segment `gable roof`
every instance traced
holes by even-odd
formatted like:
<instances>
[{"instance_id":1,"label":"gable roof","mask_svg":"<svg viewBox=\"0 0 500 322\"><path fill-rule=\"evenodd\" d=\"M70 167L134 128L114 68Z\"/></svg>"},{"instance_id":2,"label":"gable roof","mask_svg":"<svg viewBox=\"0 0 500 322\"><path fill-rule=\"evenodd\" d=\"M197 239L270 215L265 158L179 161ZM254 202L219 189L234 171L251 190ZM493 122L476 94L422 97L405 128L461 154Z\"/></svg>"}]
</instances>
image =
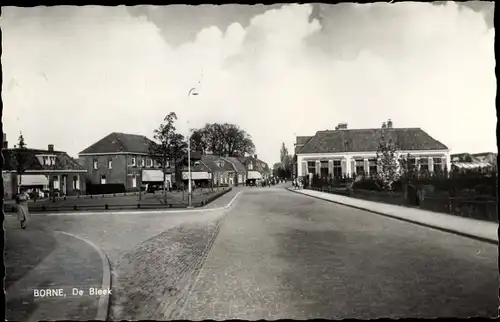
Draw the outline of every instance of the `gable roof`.
<instances>
[{"instance_id":1,"label":"gable roof","mask_svg":"<svg viewBox=\"0 0 500 322\"><path fill-rule=\"evenodd\" d=\"M92 154L125 152L134 153L142 153L146 154L150 152L149 151L150 144L154 144L154 142L146 137L142 135L130 134L113 132L103 138L85 149L78 154Z\"/></svg>"},{"instance_id":2,"label":"gable roof","mask_svg":"<svg viewBox=\"0 0 500 322\"><path fill-rule=\"evenodd\" d=\"M266 172L270 172L269 166L263 161L252 156L248 156L244 157L239 157L237 158L242 164L247 165L251 162L254 164L254 170L262 173Z\"/></svg>"},{"instance_id":3,"label":"gable roof","mask_svg":"<svg viewBox=\"0 0 500 322\"><path fill-rule=\"evenodd\" d=\"M65 152L59 151L53 151L34 149L7 149L2 151L5 162L2 170L11 171L16 171L17 167L16 156L19 150L23 150L21 152L26 161L25 167L27 171L37 170L66 171L64 170L87 172L87 170L74 159ZM55 155L55 165L43 165L36 156L39 155Z\"/></svg>"},{"instance_id":4,"label":"gable roof","mask_svg":"<svg viewBox=\"0 0 500 322\"><path fill-rule=\"evenodd\" d=\"M246 169L244 165L235 157L225 157L222 159L224 159L231 163L233 166L236 172L241 173L245 173L246 171Z\"/></svg>"},{"instance_id":5,"label":"gable roof","mask_svg":"<svg viewBox=\"0 0 500 322\"><path fill-rule=\"evenodd\" d=\"M223 172L226 171L235 171L235 170L230 162L219 156L213 155L204 155L201 157L201 161L202 161L213 171ZM222 167L219 166L219 161L223 161L223 163Z\"/></svg>"},{"instance_id":6,"label":"gable roof","mask_svg":"<svg viewBox=\"0 0 500 322\"><path fill-rule=\"evenodd\" d=\"M380 138L382 133L396 143L399 149L407 151L416 150L448 150L446 146L429 135L420 128L393 128L389 129L357 129L347 130L319 131L300 149L299 153L326 153L349 152L366 152L377 151Z\"/></svg>"},{"instance_id":7,"label":"gable roof","mask_svg":"<svg viewBox=\"0 0 500 322\"><path fill-rule=\"evenodd\" d=\"M296 137L295 150L295 154L297 154L308 141L314 137L315 136L298 136Z\"/></svg>"}]
</instances>

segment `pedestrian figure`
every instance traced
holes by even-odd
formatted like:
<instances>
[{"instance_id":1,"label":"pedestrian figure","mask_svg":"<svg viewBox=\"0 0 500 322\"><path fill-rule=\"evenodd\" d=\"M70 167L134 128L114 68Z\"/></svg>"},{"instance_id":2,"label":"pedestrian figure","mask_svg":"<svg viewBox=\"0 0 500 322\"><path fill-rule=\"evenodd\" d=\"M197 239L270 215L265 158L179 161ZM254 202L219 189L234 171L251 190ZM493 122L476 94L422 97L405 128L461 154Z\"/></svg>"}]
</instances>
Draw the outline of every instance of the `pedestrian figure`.
<instances>
[{"instance_id":1,"label":"pedestrian figure","mask_svg":"<svg viewBox=\"0 0 500 322\"><path fill-rule=\"evenodd\" d=\"M20 193L16 196L17 212L17 218L20 222L21 224L21 228L24 229L26 228L26 222L29 218L28 203L29 197L25 190L25 188L21 188Z\"/></svg>"}]
</instances>

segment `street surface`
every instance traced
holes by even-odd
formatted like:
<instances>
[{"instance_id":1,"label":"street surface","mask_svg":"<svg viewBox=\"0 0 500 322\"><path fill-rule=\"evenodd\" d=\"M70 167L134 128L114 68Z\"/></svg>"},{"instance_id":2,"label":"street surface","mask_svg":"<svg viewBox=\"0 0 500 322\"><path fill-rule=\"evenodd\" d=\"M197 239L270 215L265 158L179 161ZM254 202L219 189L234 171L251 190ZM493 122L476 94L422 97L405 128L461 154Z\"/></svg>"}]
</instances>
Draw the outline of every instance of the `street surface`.
<instances>
[{"instance_id":1,"label":"street surface","mask_svg":"<svg viewBox=\"0 0 500 322\"><path fill-rule=\"evenodd\" d=\"M236 188L206 208L223 207L239 192L243 192L227 210L146 214L109 213L85 216L54 216L34 215L29 229L59 230L71 233L92 241L108 256L112 267L112 290L110 318L114 320L164 319L248 319L373 318L498 316L498 253L497 246L289 192L281 186Z\"/></svg>"}]
</instances>

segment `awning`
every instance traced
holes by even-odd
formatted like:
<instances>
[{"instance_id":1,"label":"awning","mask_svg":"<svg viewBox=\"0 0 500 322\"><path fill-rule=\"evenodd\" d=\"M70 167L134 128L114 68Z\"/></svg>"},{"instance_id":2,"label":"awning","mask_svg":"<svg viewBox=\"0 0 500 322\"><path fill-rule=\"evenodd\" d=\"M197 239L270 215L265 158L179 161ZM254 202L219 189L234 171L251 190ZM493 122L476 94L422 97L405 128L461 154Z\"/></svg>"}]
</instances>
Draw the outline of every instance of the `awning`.
<instances>
[{"instance_id":1,"label":"awning","mask_svg":"<svg viewBox=\"0 0 500 322\"><path fill-rule=\"evenodd\" d=\"M191 172L191 179L194 180L204 180L211 179L211 174L207 172ZM187 172L183 172L182 174L183 180L188 180L189 178L189 173Z\"/></svg>"},{"instance_id":2,"label":"awning","mask_svg":"<svg viewBox=\"0 0 500 322\"><path fill-rule=\"evenodd\" d=\"M458 163L453 163L452 166L453 166L460 169L472 169L487 168L492 167L492 165L488 163L478 162L456 162Z\"/></svg>"},{"instance_id":3,"label":"awning","mask_svg":"<svg viewBox=\"0 0 500 322\"><path fill-rule=\"evenodd\" d=\"M142 182L163 182L163 172L160 170L142 170Z\"/></svg>"},{"instance_id":4,"label":"awning","mask_svg":"<svg viewBox=\"0 0 500 322\"><path fill-rule=\"evenodd\" d=\"M248 171L248 175L247 179L251 180L252 179L262 179L262 176L260 172L256 171Z\"/></svg>"},{"instance_id":5,"label":"awning","mask_svg":"<svg viewBox=\"0 0 500 322\"><path fill-rule=\"evenodd\" d=\"M49 185L49 181L47 177L48 176L42 175L26 174L20 175L20 179L18 175L18 182L19 182L21 186L47 186Z\"/></svg>"}]
</instances>

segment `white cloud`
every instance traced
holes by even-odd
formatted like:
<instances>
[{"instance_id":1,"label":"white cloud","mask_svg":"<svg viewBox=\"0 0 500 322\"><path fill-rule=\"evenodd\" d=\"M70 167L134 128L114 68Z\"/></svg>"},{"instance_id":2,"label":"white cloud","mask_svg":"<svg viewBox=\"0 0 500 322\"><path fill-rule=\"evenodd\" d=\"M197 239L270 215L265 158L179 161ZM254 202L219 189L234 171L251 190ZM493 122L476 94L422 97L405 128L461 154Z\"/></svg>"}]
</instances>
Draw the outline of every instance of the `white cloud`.
<instances>
[{"instance_id":1,"label":"white cloud","mask_svg":"<svg viewBox=\"0 0 500 322\"><path fill-rule=\"evenodd\" d=\"M161 35L162 30L144 17L132 17L124 7L6 8L2 17L4 86L4 124L11 145L21 129L29 146L43 147L50 143L74 155L111 131L150 134L168 112L176 111L180 116L179 129L184 130L188 110L192 126L200 126L207 122L235 122L248 131L254 138L259 156L271 164L278 159L281 142L285 141L292 151L293 133L307 135L321 129L332 129L339 122L347 122L353 128L374 127L391 117L397 126L421 127L456 151L496 150L495 132L496 122L495 100L496 81L494 71L494 29L488 29L481 14L451 3L439 7L424 3L400 3L392 5L379 4L344 6L341 16L337 6L323 7L323 19L309 21L312 5L290 5L255 16L245 28L236 21L225 30L210 26L200 31L192 42L187 41L179 47L170 46ZM202 68L203 72L201 94L188 103L187 92L198 80Z\"/></svg>"}]
</instances>

